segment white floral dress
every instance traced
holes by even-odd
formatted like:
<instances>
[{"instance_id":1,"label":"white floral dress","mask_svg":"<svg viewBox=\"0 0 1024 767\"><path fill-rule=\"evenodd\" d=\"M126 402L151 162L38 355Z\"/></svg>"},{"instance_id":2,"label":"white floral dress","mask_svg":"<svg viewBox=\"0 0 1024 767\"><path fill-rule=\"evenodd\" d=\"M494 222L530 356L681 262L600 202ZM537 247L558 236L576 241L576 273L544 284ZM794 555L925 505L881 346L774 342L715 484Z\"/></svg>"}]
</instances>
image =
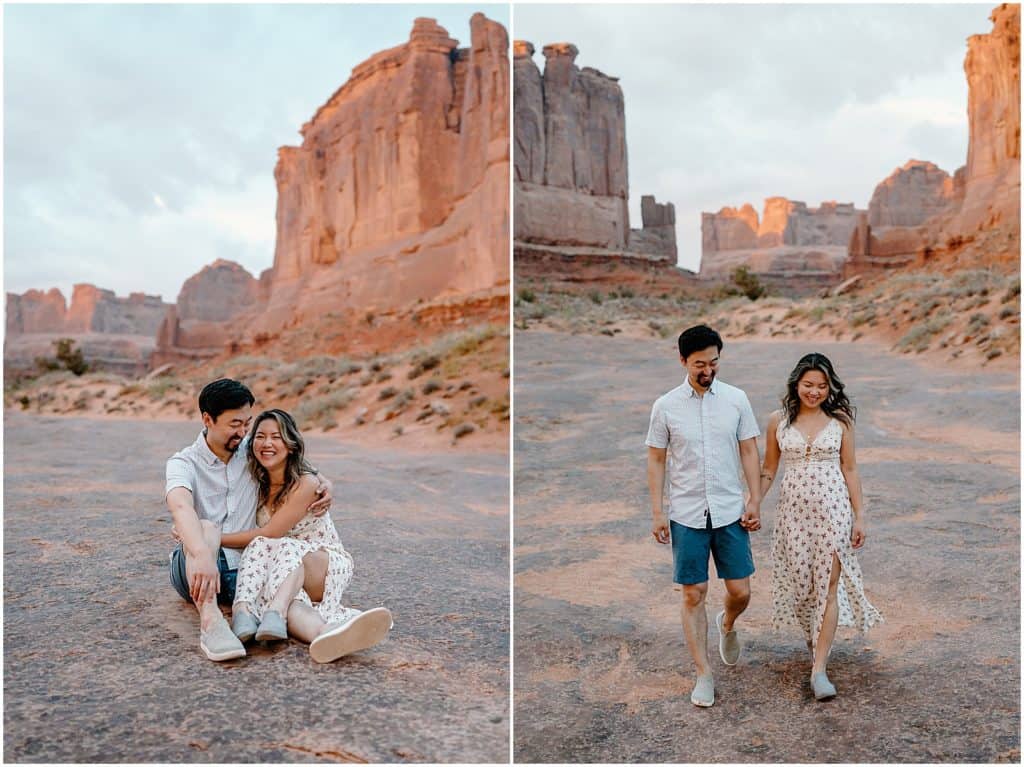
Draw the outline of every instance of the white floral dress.
<instances>
[{"instance_id":1,"label":"white floral dress","mask_svg":"<svg viewBox=\"0 0 1024 767\"><path fill-rule=\"evenodd\" d=\"M785 465L772 540L772 624L774 629L801 628L814 649L823 623L834 552L841 563L841 576L837 587L838 625L854 627L864 631L883 619L878 610L869 603L863 591L862 571L851 544L853 517L846 481L840 467L840 450L844 431L839 421L831 418L811 443L799 429L781 421L775 433Z\"/></svg>"},{"instance_id":2,"label":"white floral dress","mask_svg":"<svg viewBox=\"0 0 1024 767\"><path fill-rule=\"evenodd\" d=\"M305 554L322 549L328 552L329 564L322 601L314 606L305 590L301 588L296 598L316 609L325 622L344 621L361 612L342 604L343 593L351 581L354 567L352 558L344 548L328 512L317 518L308 512L284 537L274 539L261 536L253 539L244 550L239 565L236 585L235 602L247 602L254 617L260 619L282 583L299 565ZM270 520L270 514L262 506L257 512L257 524L263 526Z\"/></svg>"}]
</instances>

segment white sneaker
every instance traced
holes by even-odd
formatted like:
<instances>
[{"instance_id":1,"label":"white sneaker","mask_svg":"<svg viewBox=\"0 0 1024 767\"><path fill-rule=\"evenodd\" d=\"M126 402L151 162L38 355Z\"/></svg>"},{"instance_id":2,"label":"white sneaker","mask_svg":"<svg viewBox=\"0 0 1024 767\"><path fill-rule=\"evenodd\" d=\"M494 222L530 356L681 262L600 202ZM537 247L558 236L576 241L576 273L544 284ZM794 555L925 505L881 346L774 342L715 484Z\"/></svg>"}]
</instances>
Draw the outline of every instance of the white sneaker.
<instances>
[{"instance_id":1,"label":"white sneaker","mask_svg":"<svg viewBox=\"0 0 1024 767\"><path fill-rule=\"evenodd\" d=\"M311 657L318 663L327 663L349 654L374 646L384 639L393 624L391 613L387 608L379 607L360 613L344 622L328 624L322 633L314 639L309 648Z\"/></svg>"},{"instance_id":2,"label":"white sneaker","mask_svg":"<svg viewBox=\"0 0 1024 767\"><path fill-rule=\"evenodd\" d=\"M246 651L242 643L222 616L218 616L211 627L207 630L200 633L200 644L201 648L208 658L213 661L223 661L245 656Z\"/></svg>"}]
</instances>

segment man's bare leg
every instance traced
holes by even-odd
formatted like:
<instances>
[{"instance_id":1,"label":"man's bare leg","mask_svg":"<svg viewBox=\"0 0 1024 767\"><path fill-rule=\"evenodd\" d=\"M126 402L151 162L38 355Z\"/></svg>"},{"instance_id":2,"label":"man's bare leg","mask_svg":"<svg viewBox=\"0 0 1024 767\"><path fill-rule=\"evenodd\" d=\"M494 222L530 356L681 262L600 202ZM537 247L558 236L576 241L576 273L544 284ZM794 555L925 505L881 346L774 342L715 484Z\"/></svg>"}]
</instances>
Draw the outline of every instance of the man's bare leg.
<instances>
[{"instance_id":1,"label":"man's bare leg","mask_svg":"<svg viewBox=\"0 0 1024 767\"><path fill-rule=\"evenodd\" d=\"M732 631L734 622L747 608L750 598L749 577L741 579L724 579L726 591L724 606L723 629L727 632Z\"/></svg>"},{"instance_id":2,"label":"man's bare leg","mask_svg":"<svg viewBox=\"0 0 1024 767\"><path fill-rule=\"evenodd\" d=\"M683 595L681 615L683 632L697 671L697 676L711 676L712 673L707 651L708 624L705 606L705 600L708 588L708 582L683 586Z\"/></svg>"},{"instance_id":3,"label":"man's bare leg","mask_svg":"<svg viewBox=\"0 0 1024 767\"><path fill-rule=\"evenodd\" d=\"M200 619L201 631L208 631L216 620L223 619L217 600L217 596L215 593L212 597L201 603L196 605ZM219 554L220 542L220 527L207 520L200 520L205 542L208 548L213 554L215 561Z\"/></svg>"},{"instance_id":4,"label":"man's bare leg","mask_svg":"<svg viewBox=\"0 0 1024 767\"><path fill-rule=\"evenodd\" d=\"M305 571L305 575L302 587L306 592L312 602L317 603L322 601L329 565L329 555L327 551L321 549L304 555L302 562Z\"/></svg>"}]
</instances>

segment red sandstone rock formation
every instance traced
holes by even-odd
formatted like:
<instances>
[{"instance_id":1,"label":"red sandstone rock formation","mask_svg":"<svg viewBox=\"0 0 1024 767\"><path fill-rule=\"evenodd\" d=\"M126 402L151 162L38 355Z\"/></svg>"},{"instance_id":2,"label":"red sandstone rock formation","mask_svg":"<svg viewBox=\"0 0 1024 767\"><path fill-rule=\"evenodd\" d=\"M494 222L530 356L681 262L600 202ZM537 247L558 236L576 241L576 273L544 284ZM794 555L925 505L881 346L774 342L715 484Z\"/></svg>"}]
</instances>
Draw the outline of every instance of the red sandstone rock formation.
<instances>
[{"instance_id":1,"label":"red sandstone rock formation","mask_svg":"<svg viewBox=\"0 0 1024 767\"><path fill-rule=\"evenodd\" d=\"M568 42L544 46L545 65L543 75L533 61L534 45L525 41L514 42L515 141L514 166L515 240L526 250L528 245L605 250L609 256L622 252L674 264L676 256L674 208L646 196L641 200L642 229L630 229L628 207L629 194L623 93L616 79L590 67L578 68L574 62L579 50Z\"/></svg>"},{"instance_id":2,"label":"red sandstone rock formation","mask_svg":"<svg viewBox=\"0 0 1024 767\"><path fill-rule=\"evenodd\" d=\"M36 357L51 357L54 351L52 342L58 338L71 337L82 351L88 363L123 372L136 372L144 369L154 345L154 336L163 316L169 307L159 297L132 292L127 298L118 298L113 291L101 289L89 284L75 284L69 307L63 295L56 287L46 292L31 290L21 295L8 292L4 357L5 365L11 370L31 368Z\"/></svg>"},{"instance_id":3,"label":"red sandstone rock formation","mask_svg":"<svg viewBox=\"0 0 1024 767\"><path fill-rule=\"evenodd\" d=\"M60 290L53 288L48 291L30 290L21 295L7 292L6 301L6 336L29 333L63 332L65 328L66 308L66 301Z\"/></svg>"},{"instance_id":4,"label":"red sandstone rock formation","mask_svg":"<svg viewBox=\"0 0 1024 767\"><path fill-rule=\"evenodd\" d=\"M918 226L931 217L947 211L954 203L956 195L953 178L933 163L910 159L903 167L897 169L874 190L868 209L868 222L872 227L905 226Z\"/></svg>"},{"instance_id":5,"label":"red sandstone rock formation","mask_svg":"<svg viewBox=\"0 0 1024 767\"><path fill-rule=\"evenodd\" d=\"M765 200L764 213L760 220L754 208L747 203L740 209L724 208L717 213L702 213L702 256L700 274L703 279L727 279L736 268L745 266L769 284L799 292L835 283L839 280L846 254L846 246L858 222L858 211L852 203L823 202L818 208L808 208L804 202L790 200L784 197L770 197Z\"/></svg>"},{"instance_id":6,"label":"red sandstone rock formation","mask_svg":"<svg viewBox=\"0 0 1024 767\"><path fill-rule=\"evenodd\" d=\"M277 235L273 266L256 282L248 275L225 286L246 300L225 306L217 317L188 313L189 299L183 294L176 312L167 316L160 334L158 361L205 355L215 346L275 334L283 328L320 322L329 314L338 319L435 306L448 307L508 297L508 38L504 27L478 13L471 18L471 45L463 50L433 19L416 19L409 42L375 55L353 69L351 76L302 128L303 143L297 147L281 147L275 172L278 190Z\"/></svg>"},{"instance_id":7,"label":"red sandstone rock formation","mask_svg":"<svg viewBox=\"0 0 1024 767\"><path fill-rule=\"evenodd\" d=\"M942 171L927 169L916 190L910 193L915 214L886 214L882 205L877 214L862 221L850 240L844 274L849 275L912 265L922 265L944 252L966 263L1004 264L1014 267L1020 258L1020 5L1002 4L992 12L993 31L988 34L970 36L964 66L968 84L969 147L966 166L957 170L951 182L939 175ZM878 186L872 200L886 201L892 210L891 196L897 188L914 186L907 171L921 176L921 169L913 161Z\"/></svg>"}]
</instances>

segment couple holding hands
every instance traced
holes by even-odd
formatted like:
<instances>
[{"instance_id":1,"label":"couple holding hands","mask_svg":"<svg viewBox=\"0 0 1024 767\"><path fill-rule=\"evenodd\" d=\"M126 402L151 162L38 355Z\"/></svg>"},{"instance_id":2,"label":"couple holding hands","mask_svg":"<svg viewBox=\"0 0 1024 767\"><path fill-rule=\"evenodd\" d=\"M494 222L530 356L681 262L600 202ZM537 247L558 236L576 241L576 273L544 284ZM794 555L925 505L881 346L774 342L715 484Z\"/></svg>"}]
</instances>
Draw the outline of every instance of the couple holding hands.
<instances>
[{"instance_id":1,"label":"couple holding hands","mask_svg":"<svg viewBox=\"0 0 1024 767\"><path fill-rule=\"evenodd\" d=\"M736 665L742 649L735 623L751 599L749 577L754 571L748 534L761 529L760 504L774 481L781 459L785 464L772 539L772 625L774 629L795 628L803 631L812 660L809 683L817 701L834 698L837 690L827 677L827 662L838 624L866 630L883 618L865 597L861 571L855 552L865 544L866 532L862 490L855 459L854 436L855 412L829 359L815 352L801 358L789 376L781 408L769 417L764 464L760 464L757 442L760 431L746 393L716 378L723 339L711 328L703 324L683 331L678 340L680 360L687 376L683 383L654 402L648 434L648 483L652 501L653 535L659 543L672 545L675 581L683 587L682 629L698 675L690 702L705 707L714 704L714 681L707 650L708 624L705 608L709 554L726 589L724 609L716 615L720 656L726 665ZM666 477L668 481L669 514L662 509ZM742 471L748 490L746 499L740 477Z\"/></svg>"},{"instance_id":2,"label":"couple holding hands","mask_svg":"<svg viewBox=\"0 0 1024 767\"><path fill-rule=\"evenodd\" d=\"M166 467L166 499L179 543L170 556L170 581L180 596L197 607L200 618L200 647L210 660L223 661L245 656L245 642L286 640L290 635L308 644L313 661L324 663L372 646L384 639L393 624L390 612L383 606L363 612L344 605L343 598L353 574L353 559L344 548L329 513L331 485L306 461L304 440L293 418L286 411L271 409L253 417L254 396L245 385L230 379L220 379L205 386L198 399L204 427L195 442L168 459ZM230 627L217 604L233 606Z\"/></svg>"}]
</instances>

